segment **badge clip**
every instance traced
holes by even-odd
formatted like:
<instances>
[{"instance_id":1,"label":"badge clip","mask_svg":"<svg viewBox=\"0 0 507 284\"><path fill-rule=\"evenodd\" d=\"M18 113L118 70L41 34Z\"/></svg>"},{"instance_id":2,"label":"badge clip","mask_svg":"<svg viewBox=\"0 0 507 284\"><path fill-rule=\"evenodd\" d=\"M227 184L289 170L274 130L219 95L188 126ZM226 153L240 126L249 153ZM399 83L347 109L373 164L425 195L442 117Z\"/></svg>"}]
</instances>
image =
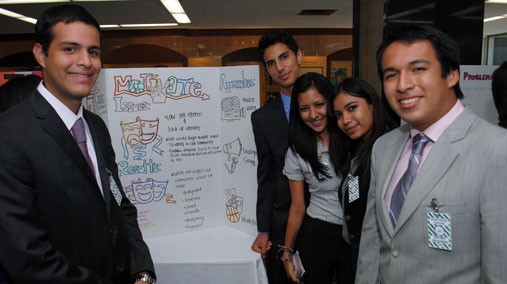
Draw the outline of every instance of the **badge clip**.
<instances>
[{"instance_id":1,"label":"badge clip","mask_svg":"<svg viewBox=\"0 0 507 284\"><path fill-rule=\"evenodd\" d=\"M432 209L433 207L434 212L438 212L439 210L439 206L437 198L432 198L431 205Z\"/></svg>"}]
</instances>

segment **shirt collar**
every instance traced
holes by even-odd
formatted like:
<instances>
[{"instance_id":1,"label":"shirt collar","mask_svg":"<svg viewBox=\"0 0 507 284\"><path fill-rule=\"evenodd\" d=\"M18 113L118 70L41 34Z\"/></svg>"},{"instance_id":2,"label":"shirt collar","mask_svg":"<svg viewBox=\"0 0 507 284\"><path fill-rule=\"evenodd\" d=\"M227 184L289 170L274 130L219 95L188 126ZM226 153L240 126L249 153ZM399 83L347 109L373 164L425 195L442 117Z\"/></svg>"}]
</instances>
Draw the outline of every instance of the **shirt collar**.
<instances>
[{"instance_id":1,"label":"shirt collar","mask_svg":"<svg viewBox=\"0 0 507 284\"><path fill-rule=\"evenodd\" d=\"M290 109L291 97L287 95L286 95L282 92L280 92L280 96L284 107L285 113L287 117L288 120L289 118Z\"/></svg>"},{"instance_id":2,"label":"shirt collar","mask_svg":"<svg viewBox=\"0 0 507 284\"><path fill-rule=\"evenodd\" d=\"M443 133L456 118L462 113L465 108L459 99L456 103L451 109L451 110L436 122L423 131L426 136L431 139L434 143L440 138ZM413 137L421 132L411 127L410 133L411 137Z\"/></svg>"},{"instance_id":3,"label":"shirt collar","mask_svg":"<svg viewBox=\"0 0 507 284\"><path fill-rule=\"evenodd\" d=\"M44 97L57 113L64 123L69 131L74 124L79 118L83 118L83 106L81 105L79 109L77 115L73 112L52 94L45 87L41 81L37 89L40 94Z\"/></svg>"},{"instance_id":4,"label":"shirt collar","mask_svg":"<svg viewBox=\"0 0 507 284\"><path fill-rule=\"evenodd\" d=\"M291 97L287 95L286 95L282 92L280 92L281 98L285 106L286 104L290 105L291 99Z\"/></svg>"}]
</instances>

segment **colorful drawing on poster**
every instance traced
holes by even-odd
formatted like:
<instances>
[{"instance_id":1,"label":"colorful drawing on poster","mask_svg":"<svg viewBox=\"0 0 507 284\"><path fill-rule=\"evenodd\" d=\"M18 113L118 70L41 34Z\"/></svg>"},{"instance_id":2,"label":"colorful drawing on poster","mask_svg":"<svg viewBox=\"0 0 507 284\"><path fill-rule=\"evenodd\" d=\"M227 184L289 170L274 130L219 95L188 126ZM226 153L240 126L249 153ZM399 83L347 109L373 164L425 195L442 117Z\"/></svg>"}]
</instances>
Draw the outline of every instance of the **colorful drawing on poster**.
<instances>
[{"instance_id":1,"label":"colorful drawing on poster","mask_svg":"<svg viewBox=\"0 0 507 284\"><path fill-rule=\"evenodd\" d=\"M146 156L146 147L150 144L154 144L151 150L161 156L163 156L164 151L160 147L163 141L162 137L158 135L159 122L159 118L152 120L142 119L138 116L135 121L125 123L120 120L120 125L122 133L122 137L121 142L124 153L124 157L127 161L129 157L129 148L132 149L134 160L140 160Z\"/></svg>"},{"instance_id":2,"label":"colorful drawing on poster","mask_svg":"<svg viewBox=\"0 0 507 284\"><path fill-rule=\"evenodd\" d=\"M164 181L158 181L151 178L147 178L145 182L140 179L136 181L132 181L130 186L124 187L124 191L126 195L133 204L146 204L154 202L159 202L166 196L165 202L174 204L177 201L173 200L173 194L165 194L168 186L168 180Z\"/></svg>"},{"instance_id":3,"label":"colorful drawing on poster","mask_svg":"<svg viewBox=\"0 0 507 284\"><path fill-rule=\"evenodd\" d=\"M230 121L239 120L246 117L246 113L245 108L241 108L240 104L240 100L237 96L233 96L233 97L224 98L221 102L221 106L222 120L228 120Z\"/></svg>"},{"instance_id":4,"label":"colorful drawing on poster","mask_svg":"<svg viewBox=\"0 0 507 284\"><path fill-rule=\"evenodd\" d=\"M229 221L233 223L235 223L239 222L243 209L243 198L238 196L237 196L235 188L231 188L229 189L225 189L225 193L227 198L226 207L226 216Z\"/></svg>"},{"instance_id":5,"label":"colorful drawing on poster","mask_svg":"<svg viewBox=\"0 0 507 284\"><path fill-rule=\"evenodd\" d=\"M239 138L237 138L237 139L229 143L224 144L223 147L223 152L228 155L227 156L226 163L224 163L225 166L229 173L232 174L235 172L237 163L239 162L239 158L241 154L242 150L242 146L241 142Z\"/></svg>"},{"instance_id":6,"label":"colorful drawing on poster","mask_svg":"<svg viewBox=\"0 0 507 284\"><path fill-rule=\"evenodd\" d=\"M178 78L174 76L169 76L163 84L159 74L151 73L142 73L138 75L141 78L134 79L132 75L120 76L114 76L115 87L114 92L114 97L122 95L127 95L135 97L144 96L150 96L153 103L157 104L161 103L165 103L168 99L173 100L177 100L189 98L198 98L202 100L207 100L211 97L206 93L202 91L202 84L195 81L195 78Z\"/></svg>"}]
</instances>

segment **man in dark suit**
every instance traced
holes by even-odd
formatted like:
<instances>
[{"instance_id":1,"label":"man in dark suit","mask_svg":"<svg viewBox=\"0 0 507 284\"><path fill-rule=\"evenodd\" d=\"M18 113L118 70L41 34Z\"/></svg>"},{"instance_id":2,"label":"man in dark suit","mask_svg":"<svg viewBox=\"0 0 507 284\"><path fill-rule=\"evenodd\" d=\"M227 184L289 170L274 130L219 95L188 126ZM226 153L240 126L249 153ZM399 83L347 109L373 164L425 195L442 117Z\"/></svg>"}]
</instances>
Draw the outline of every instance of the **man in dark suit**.
<instances>
[{"instance_id":1,"label":"man in dark suit","mask_svg":"<svg viewBox=\"0 0 507 284\"><path fill-rule=\"evenodd\" d=\"M259 41L259 53L265 67L272 79L280 88L280 95L260 109L252 113L251 118L259 162L257 170L258 189L257 198L257 225L259 234L252 244L252 249L266 256L268 280L270 284L281 283L291 283L286 275L282 262L277 259L278 244L284 245L288 214L291 201L287 177L283 175L282 171L288 146L288 134L289 130L288 117L293 84L299 76L301 72L302 53L293 37L286 32L275 30L267 32Z\"/></svg>"},{"instance_id":2,"label":"man in dark suit","mask_svg":"<svg viewBox=\"0 0 507 284\"><path fill-rule=\"evenodd\" d=\"M26 100L0 115L0 270L9 283L137 283L154 283L154 268L148 248L144 242L137 223L137 211L123 193L118 174L115 156L108 131L102 119L82 107L81 102L90 92L101 70L99 24L87 11L77 5L63 5L50 8L41 15L36 24L36 42L33 48L34 56L42 68L44 79L35 92Z\"/></svg>"}]
</instances>

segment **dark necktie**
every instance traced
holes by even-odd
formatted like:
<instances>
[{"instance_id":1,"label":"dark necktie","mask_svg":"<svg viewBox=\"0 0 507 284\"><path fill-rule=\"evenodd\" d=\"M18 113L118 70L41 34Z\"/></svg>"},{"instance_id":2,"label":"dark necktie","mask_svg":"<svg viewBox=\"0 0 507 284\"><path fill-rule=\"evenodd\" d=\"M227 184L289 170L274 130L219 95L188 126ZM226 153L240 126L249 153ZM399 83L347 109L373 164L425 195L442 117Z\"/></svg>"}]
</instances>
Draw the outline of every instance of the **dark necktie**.
<instances>
[{"instance_id":1,"label":"dark necktie","mask_svg":"<svg viewBox=\"0 0 507 284\"><path fill-rule=\"evenodd\" d=\"M82 118L79 118L74 124L72 128L71 127L71 131L78 145L88 164L93 174L95 175L94 166L88 152L87 146L86 142L87 142L85 129L84 124Z\"/></svg>"},{"instance_id":2,"label":"dark necktie","mask_svg":"<svg viewBox=\"0 0 507 284\"><path fill-rule=\"evenodd\" d=\"M391 199L390 210L390 217L394 227L397 222L400 213L409 189L412 183L415 178L417 170L421 160L423 150L425 145L431 140L421 132L413 137L412 152L409 161L408 167L406 171L395 188Z\"/></svg>"}]
</instances>

